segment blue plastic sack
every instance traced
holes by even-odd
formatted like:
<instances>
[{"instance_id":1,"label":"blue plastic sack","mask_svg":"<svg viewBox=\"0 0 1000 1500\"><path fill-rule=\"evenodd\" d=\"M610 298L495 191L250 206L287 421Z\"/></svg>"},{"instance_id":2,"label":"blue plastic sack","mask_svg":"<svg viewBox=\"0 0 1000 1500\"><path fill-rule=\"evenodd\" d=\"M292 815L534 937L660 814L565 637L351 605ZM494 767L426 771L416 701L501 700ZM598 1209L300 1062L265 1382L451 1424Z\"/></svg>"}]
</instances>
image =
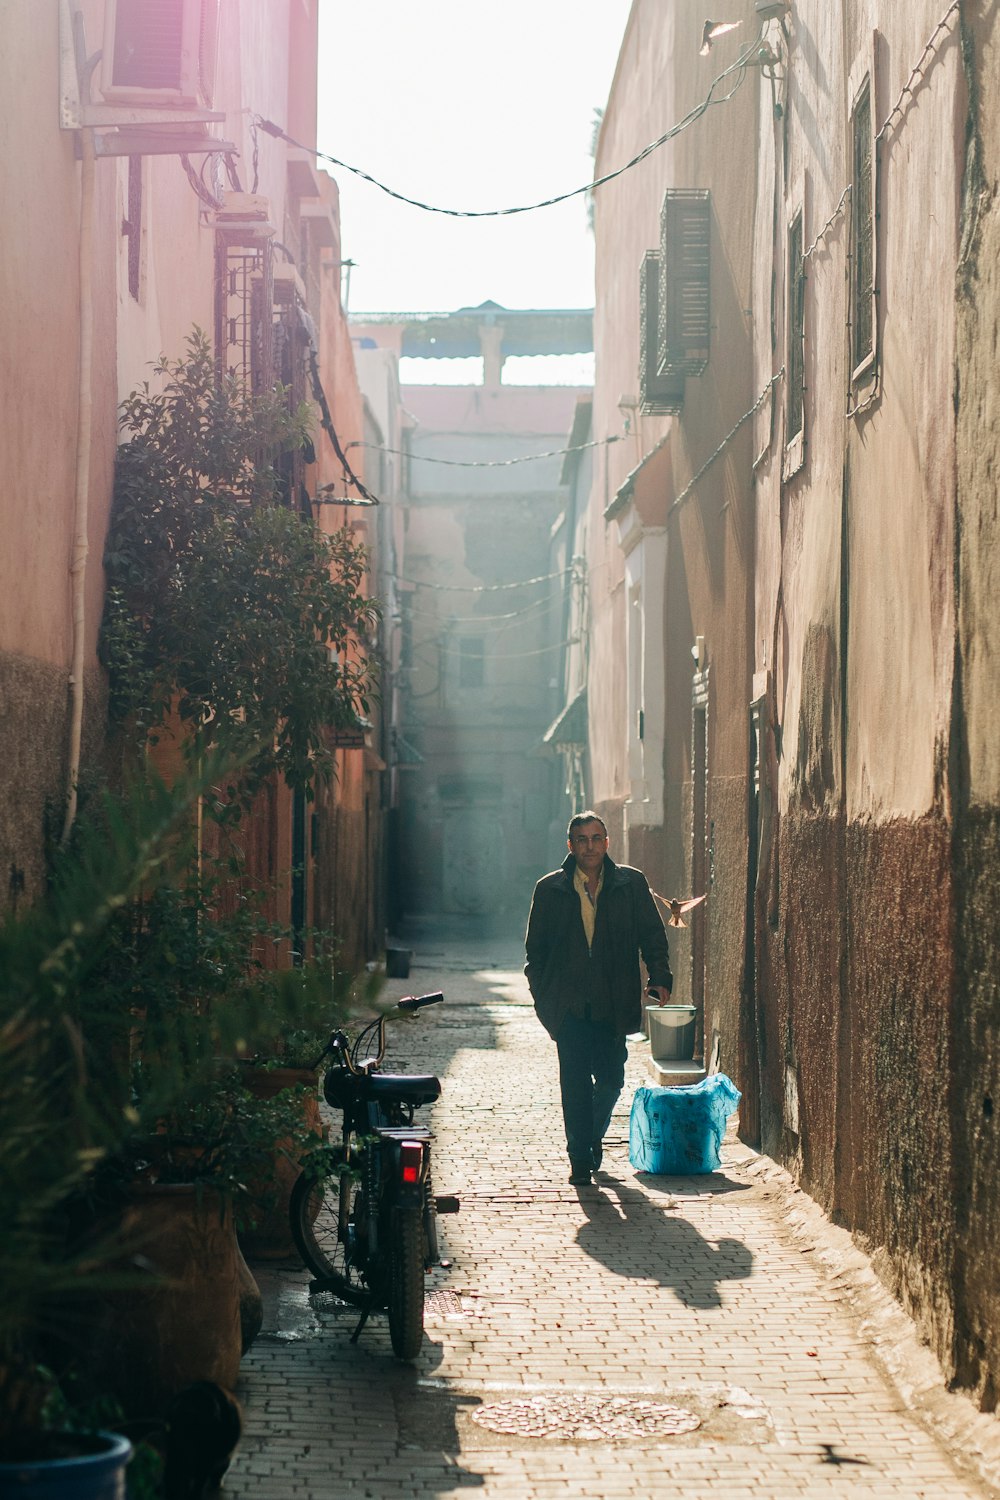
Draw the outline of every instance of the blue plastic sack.
<instances>
[{"instance_id":1,"label":"blue plastic sack","mask_svg":"<svg viewBox=\"0 0 1000 1500\"><path fill-rule=\"evenodd\" d=\"M687 1175L713 1172L720 1167L719 1149L729 1116L735 1111L741 1097L740 1091L726 1075L717 1073L694 1085L675 1087L640 1087L636 1092L630 1114L629 1161L636 1170L662 1175Z\"/></svg>"}]
</instances>

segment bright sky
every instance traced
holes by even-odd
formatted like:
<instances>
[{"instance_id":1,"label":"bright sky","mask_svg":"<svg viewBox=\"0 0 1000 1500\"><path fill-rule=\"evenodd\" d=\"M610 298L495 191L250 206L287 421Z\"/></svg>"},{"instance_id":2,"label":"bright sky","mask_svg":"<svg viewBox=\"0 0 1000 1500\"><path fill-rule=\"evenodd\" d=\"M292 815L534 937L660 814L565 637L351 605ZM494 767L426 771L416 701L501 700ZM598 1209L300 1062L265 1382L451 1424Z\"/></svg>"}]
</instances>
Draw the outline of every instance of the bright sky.
<instances>
[{"instance_id":1,"label":"bright sky","mask_svg":"<svg viewBox=\"0 0 1000 1500\"><path fill-rule=\"evenodd\" d=\"M321 6L318 146L412 198L459 209L497 208L537 201L585 184L592 176L591 146L594 110L605 105L631 0L505 0L498 6L478 0L356 0L351 6L326 0ZM583 196L563 205L505 219L459 221L401 205L350 173L320 161L341 186L343 255L355 261L350 284L350 311L447 311L492 299L510 308L593 306L593 248Z\"/></svg>"}]
</instances>

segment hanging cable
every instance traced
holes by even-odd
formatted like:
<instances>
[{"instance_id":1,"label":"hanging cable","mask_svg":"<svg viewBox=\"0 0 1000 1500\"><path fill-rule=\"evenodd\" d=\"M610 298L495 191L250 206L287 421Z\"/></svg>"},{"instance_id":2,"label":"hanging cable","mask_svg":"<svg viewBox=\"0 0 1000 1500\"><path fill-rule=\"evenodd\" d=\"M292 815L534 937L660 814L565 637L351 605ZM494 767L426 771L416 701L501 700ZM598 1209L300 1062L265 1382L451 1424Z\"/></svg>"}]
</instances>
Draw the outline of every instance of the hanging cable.
<instances>
[{"instance_id":1,"label":"hanging cable","mask_svg":"<svg viewBox=\"0 0 1000 1500\"><path fill-rule=\"evenodd\" d=\"M346 452L355 447L368 448L383 453L419 461L443 465L474 468L496 468L562 456L610 444L621 440L620 435L613 435L605 438L569 447L499 460L456 460L421 454L361 441L353 441L347 445Z\"/></svg>"},{"instance_id":2,"label":"hanging cable","mask_svg":"<svg viewBox=\"0 0 1000 1500\"><path fill-rule=\"evenodd\" d=\"M233 191L241 193L243 191L236 164L235 153L226 153L223 158L226 171Z\"/></svg>"},{"instance_id":3,"label":"hanging cable","mask_svg":"<svg viewBox=\"0 0 1000 1500\"><path fill-rule=\"evenodd\" d=\"M345 483L354 488L360 498L360 502L347 501L342 503L362 503L375 506L380 503L377 497L371 493L354 473L342 448L334 426L320 376L317 353L314 342L310 338L309 345L309 363L313 396L320 408L321 423L329 438L342 467ZM328 502L334 504L338 502L331 497ZM320 500L325 499L321 491Z\"/></svg>"},{"instance_id":4,"label":"hanging cable","mask_svg":"<svg viewBox=\"0 0 1000 1500\"><path fill-rule=\"evenodd\" d=\"M748 68L753 65L750 60L759 48L764 32L763 26L756 38L743 49L736 60L713 80L707 95L678 122L645 147L622 166L574 189L537 202L498 209L480 210L460 210L433 205L398 192L363 170L312 146L307 146L291 137L277 124L259 115L253 117L255 125L268 134L354 175L369 183L396 200L424 211L450 217L471 219L517 215L557 205L593 191L629 171L697 121L710 107L728 102L742 85ZM719 85L735 74L738 79L729 92L716 98L715 92Z\"/></svg>"},{"instance_id":5,"label":"hanging cable","mask_svg":"<svg viewBox=\"0 0 1000 1500\"><path fill-rule=\"evenodd\" d=\"M451 622L461 625L474 625L523 620L535 612L542 613L562 602L563 595L561 591L549 594L520 609L503 613L476 615L451 615L447 617ZM422 609L418 606L407 605L407 615L413 618L433 620L440 623L443 618L439 609Z\"/></svg>"},{"instance_id":6,"label":"hanging cable","mask_svg":"<svg viewBox=\"0 0 1000 1500\"><path fill-rule=\"evenodd\" d=\"M250 124L252 145L252 179L251 194L257 194L259 185L259 136L257 122L259 116L251 114Z\"/></svg>"},{"instance_id":7,"label":"hanging cable","mask_svg":"<svg viewBox=\"0 0 1000 1500\"><path fill-rule=\"evenodd\" d=\"M852 192L852 184L848 184L843 192L835 210L809 246L803 253L802 258L803 262L808 261L817 250L824 239L834 226L844 211L848 200Z\"/></svg>"},{"instance_id":8,"label":"hanging cable","mask_svg":"<svg viewBox=\"0 0 1000 1500\"><path fill-rule=\"evenodd\" d=\"M952 17L960 11L961 0L953 0L929 38L917 62L911 71L896 101L875 137L876 145L888 133L897 117L901 117L908 105L903 104L907 95L912 96L914 92L912 86L915 80L924 78L924 63L934 50L939 36L946 30Z\"/></svg>"},{"instance_id":9,"label":"hanging cable","mask_svg":"<svg viewBox=\"0 0 1000 1500\"><path fill-rule=\"evenodd\" d=\"M393 582L445 592L484 593L520 588L565 577L572 572L572 568L566 568L561 570L527 579L500 584L484 585L451 585L407 578L400 575L387 575Z\"/></svg>"},{"instance_id":10,"label":"hanging cable","mask_svg":"<svg viewBox=\"0 0 1000 1500\"><path fill-rule=\"evenodd\" d=\"M204 184L195 171L187 155L181 153L180 161L191 186L201 202L208 208L214 212L219 210L222 206L222 201Z\"/></svg>"},{"instance_id":11,"label":"hanging cable","mask_svg":"<svg viewBox=\"0 0 1000 1500\"><path fill-rule=\"evenodd\" d=\"M575 636L541 647L523 651L501 652L491 650L470 654L478 659L494 661L504 661L534 657L580 643L580 636ZM415 657L425 650L435 651L443 655L455 655L460 651L461 637L451 641L438 638L427 638L415 643L413 649Z\"/></svg>"},{"instance_id":12,"label":"hanging cable","mask_svg":"<svg viewBox=\"0 0 1000 1500\"><path fill-rule=\"evenodd\" d=\"M761 407L784 376L785 370L783 365L771 378L764 387L754 404L744 413L724 437L717 447L676 498L667 512L668 518L687 500L703 476L724 451L732 439L743 426Z\"/></svg>"}]
</instances>

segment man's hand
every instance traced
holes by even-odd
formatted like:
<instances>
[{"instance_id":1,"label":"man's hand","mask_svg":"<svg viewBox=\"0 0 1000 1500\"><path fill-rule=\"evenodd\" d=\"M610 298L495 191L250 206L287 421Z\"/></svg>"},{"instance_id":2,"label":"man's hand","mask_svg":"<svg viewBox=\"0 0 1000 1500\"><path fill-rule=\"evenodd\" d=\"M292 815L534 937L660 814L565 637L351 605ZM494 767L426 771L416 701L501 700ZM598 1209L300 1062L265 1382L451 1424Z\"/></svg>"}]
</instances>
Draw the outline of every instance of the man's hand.
<instances>
[{"instance_id":1,"label":"man's hand","mask_svg":"<svg viewBox=\"0 0 1000 1500\"><path fill-rule=\"evenodd\" d=\"M670 1002L671 996L671 991L663 986L657 986L649 985L647 988L647 994L651 999L655 999L657 1004L662 1007Z\"/></svg>"}]
</instances>

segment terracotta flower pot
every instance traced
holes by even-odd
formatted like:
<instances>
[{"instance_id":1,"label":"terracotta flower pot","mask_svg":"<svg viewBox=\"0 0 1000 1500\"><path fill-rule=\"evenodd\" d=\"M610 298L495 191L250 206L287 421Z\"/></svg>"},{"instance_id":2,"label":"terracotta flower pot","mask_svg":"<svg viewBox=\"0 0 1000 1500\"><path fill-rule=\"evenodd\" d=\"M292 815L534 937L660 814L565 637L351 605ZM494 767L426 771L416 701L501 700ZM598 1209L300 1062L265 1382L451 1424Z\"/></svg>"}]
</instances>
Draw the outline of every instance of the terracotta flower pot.
<instances>
[{"instance_id":1,"label":"terracotta flower pot","mask_svg":"<svg viewBox=\"0 0 1000 1500\"><path fill-rule=\"evenodd\" d=\"M251 1185L254 1203L260 1203L253 1227L240 1230L240 1244L246 1255L253 1259L285 1259L296 1255L289 1227L289 1205L290 1195L300 1169L291 1152L291 1143L288 1139L276 1141L271 1176ZM303 1121L306 1128L318 1134L322 1132L315 1071L295 1068L246 1068L243 1078L248 1089L260 1100L272 1099L283 1090L305 1084L313 1091L303 1100Z\"/></svg>"},{"instance_id":2,"label":"terracotta flower pot","mask_svg":"<svg viewBox=\"0 0 1000 1500\"><path fill-rule=\"evenodd\" d=\"M162 1413L173 1394L192 1381L212 1380L230 1391L236 1383L242 1350L241 1315L241 1280L231 1204L224 1203L216 1192L187 1185L135 1185L121 1219L121 1235L128 1252L148 1263L151 1275L128 1288L109 1292L103 1299L105 1309L93 1350L98 1374L106 1389L116 1394L129 1416L146 1417Z\"/></svg>"}]
</instances>

